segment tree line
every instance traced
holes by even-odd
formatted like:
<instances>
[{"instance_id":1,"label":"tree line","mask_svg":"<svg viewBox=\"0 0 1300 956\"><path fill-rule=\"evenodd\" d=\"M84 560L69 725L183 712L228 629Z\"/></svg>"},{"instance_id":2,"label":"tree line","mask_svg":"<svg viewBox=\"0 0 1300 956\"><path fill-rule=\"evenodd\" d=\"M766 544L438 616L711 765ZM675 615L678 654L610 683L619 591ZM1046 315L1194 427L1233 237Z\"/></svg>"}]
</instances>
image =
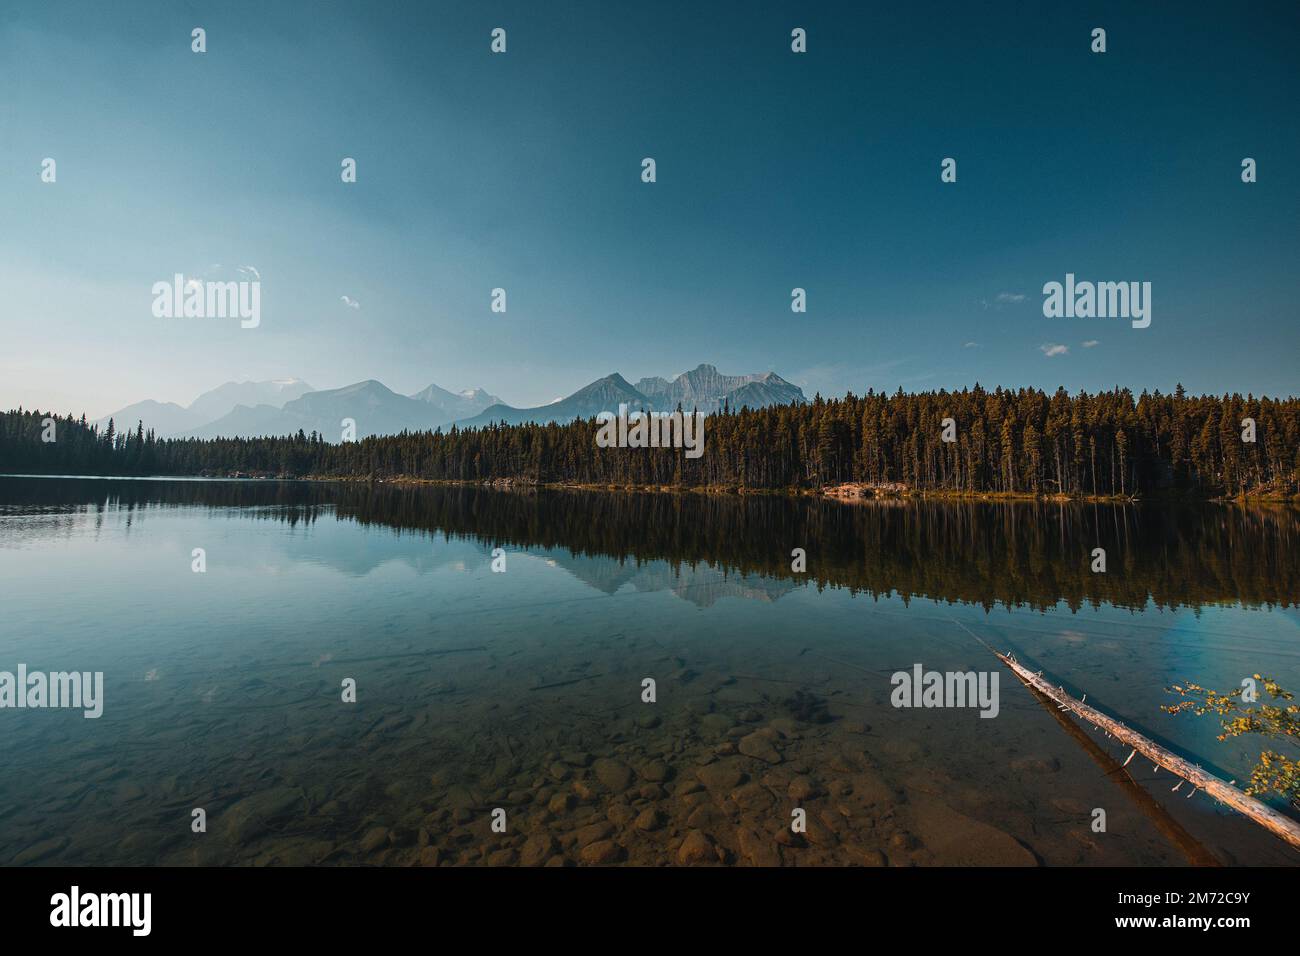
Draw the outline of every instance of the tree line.
<instances>
[{"instance_id":1,"label":"tree line","mask_svg":"<svg viewBox=\"0 0 1300 956\"><path fill-rule=\"evenodd\" d=\"M1188 396L1180 385L1171 395L1118 388L1093 394L976 387L954 391L877 393L763 408L726 409L707 418L703 457L689 460L681 449L598 449L595 418L563 424L522 424L368 437L356 442L332 443L315 433L263 438L161 439L138 423L122 430L112 421L102 430L85 420L20 409L0 414L0 470L67 474L319 477L477 481L508 479L522 482L786 490L814 490L846 482L901 486L914 491L1085 496L1135 496L1169 493L1200 497L1255 495L1295 496L1300 488L1300 399L1245 396Z\"/></svg>"}]
</instances>

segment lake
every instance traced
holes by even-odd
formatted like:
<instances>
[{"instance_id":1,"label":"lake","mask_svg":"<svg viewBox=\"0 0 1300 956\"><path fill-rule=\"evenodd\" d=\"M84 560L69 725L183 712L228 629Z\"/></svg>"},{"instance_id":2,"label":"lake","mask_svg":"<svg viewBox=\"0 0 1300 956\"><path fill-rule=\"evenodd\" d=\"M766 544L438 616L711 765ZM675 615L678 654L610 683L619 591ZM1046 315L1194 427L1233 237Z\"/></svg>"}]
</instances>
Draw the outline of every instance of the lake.
<instances>
[{"instance_id":1,"label":"lake","mask_svg":"<svg viewBox=\"0 0 1300 956\"><path fill-rule=\"evenodd\" d=\"M1300 688L1300 514L1286 507L886 501L854 504L782 497L531 491L351 483L0 477L0 670L103 672L103 716L87 720L79 709L0 709L0 863L173 865L716 863L810 865L1057 865L1296 864L1296 854L1257 827L1138 759L1116 772L1128 749L1043 707L976 638L1007 651L1070 691L1224 778L1245 781L1263 744L1252 738L1218 742L1213 718L1163 714L1169 683L1191 680L1225 691L1257 672ZM969 707L895 708L891 674L925 670L1000 672L998 716ZM1090 570L1096 547L1106 549L1106 573ZM806 571L792 571L793 550L806 551ZM790 832L794 811L804 812L804 832Z\"/></svg>"}]
</instances>

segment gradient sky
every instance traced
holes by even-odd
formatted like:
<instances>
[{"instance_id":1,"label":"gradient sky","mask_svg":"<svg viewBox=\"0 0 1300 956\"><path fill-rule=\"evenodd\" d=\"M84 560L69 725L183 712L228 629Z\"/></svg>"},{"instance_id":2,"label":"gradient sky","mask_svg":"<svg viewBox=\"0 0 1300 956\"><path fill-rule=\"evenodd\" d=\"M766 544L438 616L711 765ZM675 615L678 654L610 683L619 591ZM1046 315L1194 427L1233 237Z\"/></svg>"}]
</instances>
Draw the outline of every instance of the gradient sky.
<instances>
[{"instance_id":1,"label":"gradient sky","mask_svg":"<svg viewBox=\"0 0 1300 956\"><path fill-rule=\"evenodd\" d=\"M774 370L812 393L1005 385L1154 388L1296 394L1300 348L1300 60L1297 4L984 4L682 3L72 3L6 4L0 23L0 403L101 415L143 397L184 403L226 380L300 377L323 389L373 377L399 391L483 386L516 406L545 403L615 369L631 380L711 363L728 373ZM243 264L262 274L262 326L244 331L235 320L153 318L151 285L176 273L222 279ZM1153 282L1153 325L1140 331L1117 319L1044 319L1041 286L1069 271L1084 279ZM808 289L808 314L790 313L791 287ZM508 54L489 53L489 31L508 29ZM489 312L492 287L508 289L508 314ZM808 29L809 53L790 53L792 27ZM1092 27L1108 29L1108 53L1089 52ZM340 183L342 157L358 159L358 183ZM1244 156L1259 161L1259 183L1239 181ZM944 156L958 159L958 183L939 182ZM658 183L640 182L642 157L658 160ZM40 182L41 159L57 159L58 184ZM190 52L192 27L207 29L208 53Z\"/></svg>"}]
</instances>

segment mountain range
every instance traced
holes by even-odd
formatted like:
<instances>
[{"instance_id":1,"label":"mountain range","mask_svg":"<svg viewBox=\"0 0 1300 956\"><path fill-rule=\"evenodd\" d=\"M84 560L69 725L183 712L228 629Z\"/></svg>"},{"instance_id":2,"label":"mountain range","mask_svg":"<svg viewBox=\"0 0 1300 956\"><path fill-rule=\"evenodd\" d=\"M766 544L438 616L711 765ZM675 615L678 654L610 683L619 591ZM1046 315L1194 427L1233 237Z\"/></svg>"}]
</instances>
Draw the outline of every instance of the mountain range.
<instances>
[{"instance_id":1,"label":"mountain range","mask_svg":"<svg viewBox=\"0 0 1300 956\"><path fill-rule=\"evenodd\" d=\"M491 423L566 422L617 410L621 403L633 410L715 412L723 408L758 407L806 401L801 389L772 372L735 376L723 375L712 365L701 365L670 380L661 377L643 378L634 386L614 372L549 405L530 408L511 407L480 387L454 393L433 384L411 395L398 394L374 379L334 389L317 390L301 380L228 383L201 395L188 406L145 399L97 421L102 429L111 417L118 429L133 429L139 420L162 437L246 437L318 432L331 440L340 435L344 418L356 422L356 437L459 427L480 427Z\"/></svg>"},{"instance_id":2,"label":"mountain range","mask_svg":"<svg viewBox=\"0 0 1300 956\"><path fill-rule=\"evenodd\" d=\"M135 427L142 420L147 429L152 429L161 437L178 435L212 422L240 405L257 406L264 405L278 407L314 389L308 383L295 379L277 381L226 383L200 395L188 406L152 400L137 402L94 422L102 432L111 417L119 430Z\"/></svg>"},{"instance_id":3,"label":"mountain range","mask_svg":"<svg viewBox=\"0 0 1300 956\"><path fill-rule=\"evenodd\" d=\"M721 375L714 366L703 364L670 380L661 377L643 378L634 386L616 372L588 385L562 400L541 407L517 408L502 404L490 406L476 416L456 423L462 427L475 427L503 421L509 424L532 422L564 422L592 417L603 412L617 412L620 404L627 404L630 410L671 412L679 407L688 413L694 410L707 414L719 411L725 406L736 409L746 406L755 408L806 401L802 390L773 372L736 376Z\"/></svg>"},{"instance_id":4,"label":"mountain range","mask_svg":"<svg viewBox=\"0 0 1300 956\"><path fill-rule=\"evenodd\" d=\"M253 406L239 405L221 417L202 426L182 433L181 437L209 438L218 437L291 434L301 430L307 434L315 431L334 441L341 435L341 421L351 418L356 424L356 437L433 429L473 415L492 405L500 403L500 399L479 388L452 394L434 384L411 396L399 395L373 379L340 388L310 391L278 407L268 404Z\"/></svg>"}]
</instances>

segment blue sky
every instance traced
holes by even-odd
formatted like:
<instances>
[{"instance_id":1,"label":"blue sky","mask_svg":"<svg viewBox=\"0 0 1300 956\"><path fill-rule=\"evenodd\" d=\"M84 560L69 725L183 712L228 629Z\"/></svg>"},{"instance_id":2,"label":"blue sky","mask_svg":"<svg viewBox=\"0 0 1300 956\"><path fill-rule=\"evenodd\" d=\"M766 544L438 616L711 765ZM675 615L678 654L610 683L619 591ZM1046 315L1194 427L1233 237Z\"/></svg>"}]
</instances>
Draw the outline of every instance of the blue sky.
<instances>
[{"instance_id":1,"label":"blue sky","mask_svg":"<svg viewBox=\"0 0 1300 956\"><path fill-rule=\"evenodd\" d=\"M813 393L1003 385L1149 388L1296 394L1300 346L1299 9L1293 4L904 4L901 9L830 3L533 3L49 3L6 6L0 29L0 403L102 414L145 397L184 402L226 380L301 377L322 388L375 377L398 391L483 386L515 405L543 404L615 369L631 379L712 363L727 373L774 370ZM254 330L227 319L155 319L150 287L176 273L225 279L240 265L262 275L262 323ZM1152 282L1153 324L1139 331L1120 319L1044 319L1041 287L1070 271L1081 279ZM790 29L807 29L809 53L790 53ZM489 311L490 289L507 288L508 313ZM808 289L808 313L789 311L792 287ZM489 32L508 30L508 53L490 54ZM357 158L358 183L340 182L342 157ZM1108 52L1090 53L1090 30L1107 28ZM940 160L957 159L958 182L940 183ZM206 28L208 53L190 52L192 27ZM1242 184L1240 161L1256 158L1260 181ZM58 183L40 182L42 158L57 159ZM641 183L640 160L655 157L659 181Z\"/></svg>"}]
</instances>

